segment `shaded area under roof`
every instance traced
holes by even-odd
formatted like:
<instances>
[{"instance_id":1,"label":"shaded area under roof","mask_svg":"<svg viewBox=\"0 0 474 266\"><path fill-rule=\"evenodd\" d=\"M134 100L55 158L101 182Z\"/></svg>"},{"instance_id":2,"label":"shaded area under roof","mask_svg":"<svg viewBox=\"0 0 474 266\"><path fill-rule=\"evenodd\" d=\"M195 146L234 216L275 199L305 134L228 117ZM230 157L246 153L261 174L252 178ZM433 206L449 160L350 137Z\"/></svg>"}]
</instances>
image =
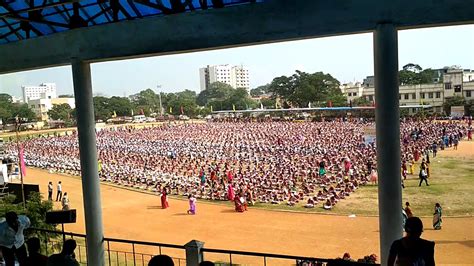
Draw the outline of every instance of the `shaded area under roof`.
<instances>
[{"instance_id":1,"label":"shaded area under roof","mask_svg":"<svg viewBox=\"0 0 474 266\"><path fill-rule=\"evenodd\" d=\"M121 21L138 19L151 16L168 15L172 14L217 8L223 8L227 6L246 4L257 2L261 2L264 0L0 0L0 44L4 44L56 33L82 27L90 27L102 24L112 23Z\"/></svg>"}]
</instances>

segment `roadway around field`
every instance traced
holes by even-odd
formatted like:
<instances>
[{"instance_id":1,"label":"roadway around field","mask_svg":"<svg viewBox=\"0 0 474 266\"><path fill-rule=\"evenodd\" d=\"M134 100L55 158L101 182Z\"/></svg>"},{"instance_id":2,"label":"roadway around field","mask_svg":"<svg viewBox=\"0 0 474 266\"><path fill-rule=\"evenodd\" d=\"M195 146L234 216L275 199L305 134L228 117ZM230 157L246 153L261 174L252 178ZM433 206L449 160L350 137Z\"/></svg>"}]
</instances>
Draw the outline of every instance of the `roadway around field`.
<instances>
[{"instance_id":1,"label":"roadway around field","mask_svg":"<svg viewBox=\"0 0 474 266\"><path fill-rule=\"evenodd\" d=\"M170 199L170 208L165 210L161 209L159 196L136 192L108 185L102 183L101 188L104 234L108 237L177 244L182 245L193 239L205 242L205 247L213 248L331 258L341 256L345 252L349 252L353 258L359 258L372 253L379 254L378 217L357 217L304 213L273 211L258 209L252 209L244 213L234 213L232 205L197 203L197 215L187 215L188 204L186 200ZM424 238L436 241L436 260L438 264L472 264L472 256L474 249L474 217L454 218L445 217L442 231L431 230L431 217L427 217L422 219L425 225ZM55 185L60 179L63 184L63 191L68 192L72 208L77 208L77 224L66 225L66 231L81 232L85 231L82 201L82 186L79 178L48 173L46 170L28 169L26 183L38 183L42 192L47 191L47 181L53 181ZM262 265L264 261L234 256L233 262L255 265ZM455 155L470 156L474 153L474 143L469 143L462 151L458 151ZM184 252L163 248L163 252L176 257L184 257ZM227 257L206 255L206 259L224 261ZM158 249L140 248L136 250L148 253L157 253ZM55 202L55 209L61 208L59 202ZM274 262L267 265L281 264Z\"/></svg>"}]
</instances>

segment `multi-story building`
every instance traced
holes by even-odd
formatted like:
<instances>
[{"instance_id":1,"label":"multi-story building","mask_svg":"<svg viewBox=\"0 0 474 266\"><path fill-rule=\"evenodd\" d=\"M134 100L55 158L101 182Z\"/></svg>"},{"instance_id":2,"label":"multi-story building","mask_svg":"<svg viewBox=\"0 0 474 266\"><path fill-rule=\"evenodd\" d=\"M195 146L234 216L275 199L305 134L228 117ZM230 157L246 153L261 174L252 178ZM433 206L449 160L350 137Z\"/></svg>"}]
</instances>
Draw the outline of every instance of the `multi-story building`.
<instances>
[{"instance_id":1,"label":"multi-story building","mask_svg":"<svg viewBox=\"0 0 474 266\"><path fill-rule=\"evenodd\" d=\"M467 100L474 100L474 71L458 69L447 69L443 74L442 79L443 83L433 83L414 85L404 85L399 87L399 98L401 106L414 105L424 104L433 106L432 111L438 113L443 113L443 105L446 100L457 95L463 97ZM366 84L355 83L357 84L348 83L341 86L341 89L347 98L348 103L352 102L358 98L363 97L370 102L375 102L375 90L374 86L365 86ZM416 112L416 108L412 108L408 111L411 113Z\"/></svg>"},{"instance_id":2,"label":"multi-story building","mask_svg":"<svg viewBox=\"0 0 474 266\"><path fill-rule=\"evenodd\" d=\"M201 91L208 89L210 85L215 82L220 82L225 83L235 88L245 88L249 91L250 86L248 69L247 69L242 66L220 65L208 66L199 69L200 79L200 85Z\"/></svg>"},{"instance_id":3,"label":"multi-story building","mask_svg":"<svg viewBox=\"0 0 474 266\"><path fill-rule=\"evenodd\" d=\"M54 105L67 104L73 109L75 108L75 99L73 98L47 98L45 92L41 97L40 99L30 100L28 103L29 106L36 115L38 119L42 121L46 121L50 119L47 112L52 109Z\"/></svg>"},{"instance_id":4,"label":"multi-story building","mask_svg":"<svg viewBox=\"0 0 474 266\"><path fill-rule=\"evenodd\" d=\"M56 83L43 83L38 86L22 86L23 98L23 103L27 103L31 100L35 100L40 99L43 97L47 98L52 99L57 97L56 87Z\"/></svg>"}]
</instances>

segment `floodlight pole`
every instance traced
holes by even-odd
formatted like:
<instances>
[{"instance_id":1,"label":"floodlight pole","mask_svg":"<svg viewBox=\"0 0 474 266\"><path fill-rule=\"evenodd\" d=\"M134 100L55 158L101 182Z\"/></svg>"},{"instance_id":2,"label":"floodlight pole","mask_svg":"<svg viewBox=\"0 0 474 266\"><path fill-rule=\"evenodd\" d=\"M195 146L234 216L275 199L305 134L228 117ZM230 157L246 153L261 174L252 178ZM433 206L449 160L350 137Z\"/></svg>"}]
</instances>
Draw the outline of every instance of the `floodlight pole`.
<instances>
[{"instance_id":1,"label":"floodlight pole","mask_svg":"<svg viewBox=\"0 0 474 266\"><path fill-rule=\"evenodd\" d=\"M72 67L77 120L77 127L79 144L83 197L87 240L87 259L88 265L95 265L100 266L104 265L103 231L100 186L98 171L98 162L96 142L95 122L92 91L90 64L78 59L72 59Z\"/></svg>"},{"instance_id":2,"label":"floodlight pole","mask_svg":"<svg viewBox=\"0 0 474 266\"><path fill-rule=\"evenodd\" d=\"M385 23L383 24L378 24L374 33L374 56L375 92L376 104L375 108L376 122L377 166L379 181L378 186L380 242L381 254L381 265L386 265L389 253L390 246L393 241L402 237L402 197L401 193L400 128L399 89L398 66L398 50L397 29L392 23Z\"/></svg>"}]
</instances>

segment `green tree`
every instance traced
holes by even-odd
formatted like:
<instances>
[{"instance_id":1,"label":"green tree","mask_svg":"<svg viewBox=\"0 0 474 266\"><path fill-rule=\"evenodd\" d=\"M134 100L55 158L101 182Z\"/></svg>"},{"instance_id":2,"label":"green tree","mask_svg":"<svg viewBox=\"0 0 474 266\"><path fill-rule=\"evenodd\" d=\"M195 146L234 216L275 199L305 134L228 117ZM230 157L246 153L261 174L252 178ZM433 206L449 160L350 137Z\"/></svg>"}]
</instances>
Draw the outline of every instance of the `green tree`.
<instances>
[{"instance_id":1,"label":"green tree","mask_svg":"<svg viewBox=\"0 0 474 266\"><path fill-rule=\"evenodd\" d=\"M129 98L125 97L120 97L114 96L108 99L108 108L111 112L112 115L114 111L117 116L130 116L131 114L132 109L134 109L134 107L132 103Z\"/></svg>"},{"instance_id":2,"label":"green tree","mask_svg":"<svg viewBox=\"0 0 474 266\"><path fill-rule=\"evenodd\" d=\"M97 120L101 120L105 121L112 116L113 112L113 111L110 110L109 101L110 100L106 97L102 96L97 96L93 97L94 110L95 114L95 119Z\"/></svg>"},{"instance_id":3,"label":"green tree","mask_svg":"<svg viewBox=\"0 0 474 266\"><path fill-rule=\"evenodd\" d=\"M191 117L195 117L199 114L199 110L196 101L197 97L196 92L189 90L183 91L166 95L166 105L168 112L171 106L172 112L173 110L172 114L181 114L181 109L183 112L183 114Z\"/></svg>"},{"instance_id":4,"label":"green tree","mask_svg":"<svg viewBox=\"0 0 474 266\"><path fill-rule=\"evenodd\" d=\"M433 81L435 77L435 72L431 69L427 69L423 70L419 65L411 63L408 64L404 66L403 66L402 70L399 71L399 84L402 85L413 85L420 84L433 83Z\"/></svg>"},{"instance_id":5,"label":"green tree","mask_svg":"<svg viewBox=\"0 0 474 266\"><path fill-rule=\"evenodd\" d=\"M59 95L58 98L74 98L74 95L70 94L62 94L64 95Z\"/></svg>"},{"instance_id":6,"label":"green tree","mask_svg":"<svg viewBox=\"0 0 474 266\"><path fill-rule=\"evenodd\" d=\"M57 105L53 105L53 107L48 111L48 115L51 119L56 120L68 121L71 117L72 109L69 105L70 104L61 104Z\"/></svg>"},{"instance_id":7,"label":"green tree","mask_svg":"<svg viewBox=\"0 0 474 266\"><path fill-rule=\"evenodd\" d=\"M270 109L275 108L276 99L268 98L263 98L265 99L260 99L261 106L262 104L264 108Z\"/></svg>"},{"instance_id":8,"label":"green tree","mask_svg":"<svg viewBox=\"0 0 474 266\"><path fill-rule=\"evenodd\" d=\"M330 101L336 106L345 105L345 98L340 89L339 90L340 82L329 74L318 72L311 74L296 70L296 73L289 77L283 76L275 78L271 83L268 90L273 94L273 98L280 97L282 101L282 106L305 107L310 103L320 106L325 105Z\"/></svg>"},{"instance_id":9,"label":"green tree","mask_svg":"<svg viewBox=\"0 0 474 266\"><path fill-rule=\"evenodd\" d=\"M450 115L452 106L462 106L466 105L466 103L465 99L461 96L453 96L455 97L446 98L444 103L443 106L444 112L449 115Z\"/></svg>"},{"instance_id":10,"label":"green tree","mask_svg":"<svg viewBox=\"0 0 474 266\"><path fill-rule=\"evenodd\" d=\"M22 118L27 120L28 122L35 121L36 119L36 114L29 108L28 104L13 104L11 113L12 117L11 116L12 119L16 117Z\"/></svg>"},{"instance_id":11,"label":"green tree","mask_svg":"<svg viewBox=\"0 0 474 266\"><path fill-rule=\"evenodd\" d=\"M201 106L209 105L213 105L214 110L224 110L225 100L231 97L234 90L231 86L225 83L219 82L214 83L210 84L209 88L199 93L196 100L197 104Z\"/></svg>"},{"instance_id":12,"label":"green tree","mask_svg":"<svg viewBox=\"0 0 474 266\"><path fill-rule=\"evenodd\" d=\"M31 227L35 228L51 230L55 229L55 225L46 224L46 213L53 210L53 203L50 201L42 201L41 195L38 193L31 193L26 203L26 209L24 209L22 203L15 203L15 195L10 195L6 196L0 199L0 213L4 214L5 213L10 211L14 211L20 215L22 214L27 215L31 222ZM34 235L38 237L43 241L47 239L47 236L31 231L25 231L25 238L28 238Z\"/></svg>"},{"instance_id":13,"label":"green tree","mask_svg":"<svg viewBox=\"0 0 474 266\"><path fill-rule=\"evenodd\" d=\"M146 110L147 112L151 109L154 112L159 112L159 95L157 94L152 90L148 88L148 89L140 91L138 94L131 95L130 98L133 105L137 106L138 111L141 109ZM167 99L163 99L161 100L165 100Z\"/></svg>"},{"instance_id":14,"label":"green tree","mask_svg":"<svg viewBox=\"0 0 474 266\"><path fill-rule=\"evenodd\" d=\"M269 88L270 84L266 84L250 90L250 95L253 97L257 97L267 93Z\"/></svg>"},{"instance_id":15,"label":"green tree","mask_svg":"<svg viewBox=\"0 0 474 266\"><path fill-rule=\"evenodd\" d=\"M353 100L352 101L352 106L369 106L373 104L365 97L359 97Z\"/></svg>"}]
</instances>

